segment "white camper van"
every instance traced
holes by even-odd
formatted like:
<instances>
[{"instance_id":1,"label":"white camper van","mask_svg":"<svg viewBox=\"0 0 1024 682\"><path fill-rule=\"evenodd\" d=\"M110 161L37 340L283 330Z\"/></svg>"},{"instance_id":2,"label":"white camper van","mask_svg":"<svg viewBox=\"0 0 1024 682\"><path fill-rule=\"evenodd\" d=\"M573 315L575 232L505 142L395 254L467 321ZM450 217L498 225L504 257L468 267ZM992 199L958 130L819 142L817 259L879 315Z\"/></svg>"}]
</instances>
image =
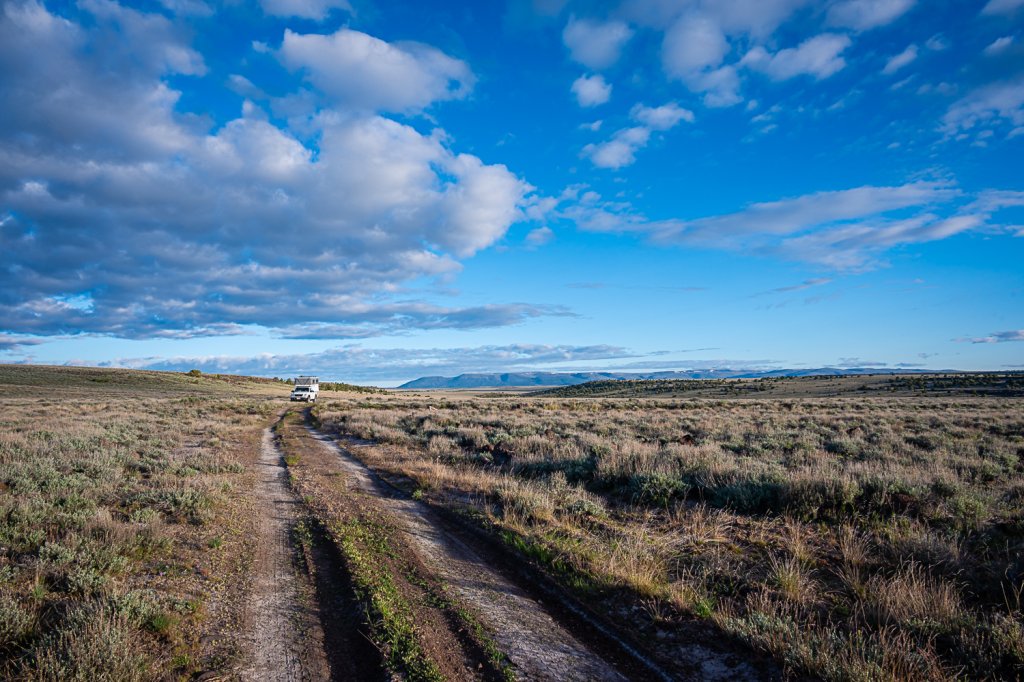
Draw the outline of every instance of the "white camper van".
<instances>
[{"instance_id":1,"label":"white camper van","mask_svg":"<svg viewBox=\"0 0 1024 682\"><path fill-rule=\"evenodd\" d=\"M294 387L290 396L290 401L300 401L315 402L317 398L319 390L319 382L318 377L310 376L301 376L296 378Z\"/></svg>"}]
</instances>

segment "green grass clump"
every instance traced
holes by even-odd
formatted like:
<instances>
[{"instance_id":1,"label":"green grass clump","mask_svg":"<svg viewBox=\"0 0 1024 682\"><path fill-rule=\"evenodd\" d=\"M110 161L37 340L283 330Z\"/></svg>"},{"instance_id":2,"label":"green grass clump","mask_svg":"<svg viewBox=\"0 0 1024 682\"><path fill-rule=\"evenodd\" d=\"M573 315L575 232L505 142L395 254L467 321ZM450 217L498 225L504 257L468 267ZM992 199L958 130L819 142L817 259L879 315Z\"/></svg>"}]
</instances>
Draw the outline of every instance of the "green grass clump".
<instances>
[{"instance_id":1,"label":"green grass clump","mask_svg":"<svg viewBox=\"0 0 1024 682\"><path fill-rule=\"evenodd\" d=\"M396 585L386 560L393 557L388 541L388 534L394 530L376 522L359 519L353 519L343 524L335 525L332 529L348 565L357 593L367 606L374 638L384 649L387 664L413 682L439 682L444 679L438 667L423 651L414 618L414 612Z\"/></svg>"}]
</instances>

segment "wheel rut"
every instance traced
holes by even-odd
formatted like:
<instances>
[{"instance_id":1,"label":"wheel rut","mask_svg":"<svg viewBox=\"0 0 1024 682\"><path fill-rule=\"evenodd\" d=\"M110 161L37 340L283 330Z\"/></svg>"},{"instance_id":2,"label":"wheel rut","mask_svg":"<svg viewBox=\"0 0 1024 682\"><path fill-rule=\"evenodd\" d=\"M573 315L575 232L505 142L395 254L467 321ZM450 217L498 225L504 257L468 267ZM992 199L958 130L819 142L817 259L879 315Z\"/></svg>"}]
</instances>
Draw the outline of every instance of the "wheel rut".
<instances>
[{"instance_id":1,"label":"wheel rut","mask_svg":"<svg viewBox=\"0 0 1024 682\"><path fill-rule=\"evenodd\" d=\"M242 680L268 682L301 682L330 679L331 675L318 608L309 594L309 586L298 572L292 540L293 531L301 515L300 505L288 488L287 473L269 428L264 431L258 467L259 477L256 493L261 512L255 544L254 576L247 611L248 628L244 644L249 653L246 663L238 673Z\"/></svg>"},{"instance_id":2,"label":"wheel rut","mask_svg":"<svg viewBox=\"0 0 1024 682\"><path fill-rule=\"evenodd\" d=\"M347 486L352 490L388 499L388 508L399 520L425 565L456 592L457 596L473 610L491 633L496 643L513 664L517 678L526 680L619 681L629 679L553 618L544 607L492 566L469 545L445 532L441 522L427 506L414 500L398 497L355 457L327 436L307 426L310 435L334 456L347 477Z\"/></svg>"}]
</instances>

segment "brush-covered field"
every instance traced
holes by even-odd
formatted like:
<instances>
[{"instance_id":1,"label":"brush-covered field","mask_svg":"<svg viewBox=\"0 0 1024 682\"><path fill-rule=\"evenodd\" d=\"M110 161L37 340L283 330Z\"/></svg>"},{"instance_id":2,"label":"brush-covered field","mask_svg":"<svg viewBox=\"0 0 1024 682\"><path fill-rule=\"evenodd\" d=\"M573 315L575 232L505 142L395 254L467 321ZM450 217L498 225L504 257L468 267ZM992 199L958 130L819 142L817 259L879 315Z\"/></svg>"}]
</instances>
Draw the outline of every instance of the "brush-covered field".
<instances>
[{"instance_id":1,"label":"brush-covered field","mask_svg":"<svg viewBox=\"0 0 1024 682\"><path fill-rule=\"evenodd\" d=\"M323 428L384 444L360 452L369 465L412 480L417 497L461 513L493 531L623 628L634 630L667 655L699 632L749 645L777 659L789 672L834 680L931 679L1015 679L1024 674L1024 400L1011 397L930 397L739 400L634 400L443 396L377 396L328 401L313 408Z\"/></svg>"},{"instance_id":2,"label":"brush-covered field","mask_svg":"<svg viewBox=\"0 0 1024 682\"><path fill-rule=\"evenodd\" d=\"M118 681L187 678L204 670L221 668L238 651L225 635L238 622L246 562L249 502L243 493L252 486L251 454L258 449L260 431L272 414L272 405L263 398L267 384L182 375L82 369L2 367L0 371L0 677L5 679Z\"/></svg>"},{"instance_id":3,"label":"brush-covered field","mask_svg":"<svg viewBox=\"0 0 1024 682\"><path fill-rule=\"evenodd\" d=\"M792 676L842 680L1020 679L1024 672L1024 399L1010 395L964 395L993 389L956 378L939 385L885 377L896 390L852 390L834 397L801 397L810 379L725 398L605 398L453 393L326 393L310 417L323 430L361 439L358 458L434 509L497 539L508 559L542 572L659 662L741 657L771 678L770 658ZM25 680L139 680L237 676L247 657L257 524L269 511L256 502L261 434L286 408L287 385L232 377L55 368L0 367L0 677ZM289 440L278 430L293 488L314 459L297 411ZM306 491L296 498L307 507L319 498ZM628 385L630 393L663 388Z\"/></svg>"}]
</instances>

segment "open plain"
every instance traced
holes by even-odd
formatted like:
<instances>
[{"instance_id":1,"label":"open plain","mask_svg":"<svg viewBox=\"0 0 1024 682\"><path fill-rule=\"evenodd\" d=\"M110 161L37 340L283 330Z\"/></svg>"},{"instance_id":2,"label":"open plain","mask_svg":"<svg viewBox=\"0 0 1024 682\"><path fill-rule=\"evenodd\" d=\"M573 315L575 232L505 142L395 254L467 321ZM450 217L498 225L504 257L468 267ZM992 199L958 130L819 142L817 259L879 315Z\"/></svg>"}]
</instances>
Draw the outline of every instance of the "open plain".
<instances>
[{"instance_id":1,"label":"open plain","mask_svg":"<svg viewBox=\"0 0 1024 682\"><path fill-rule=\"evenodd\" d=\"M1024 674L1024 405L1012 382L946 381L925 385L894 376L867 392L839 379L786 379L730 397L674 397L646 398L637 391L666 387L623 386L633 397L601 397L599 387L577 388L575 394L324 392L314 407L294 408L282 382L191 374L0 366L0 664L5 677L28 680L309 679L507 680L512 679L1012 679ZM803 397L823 383L831 383L830 397Z\"/></svg>"}]
</instances>

